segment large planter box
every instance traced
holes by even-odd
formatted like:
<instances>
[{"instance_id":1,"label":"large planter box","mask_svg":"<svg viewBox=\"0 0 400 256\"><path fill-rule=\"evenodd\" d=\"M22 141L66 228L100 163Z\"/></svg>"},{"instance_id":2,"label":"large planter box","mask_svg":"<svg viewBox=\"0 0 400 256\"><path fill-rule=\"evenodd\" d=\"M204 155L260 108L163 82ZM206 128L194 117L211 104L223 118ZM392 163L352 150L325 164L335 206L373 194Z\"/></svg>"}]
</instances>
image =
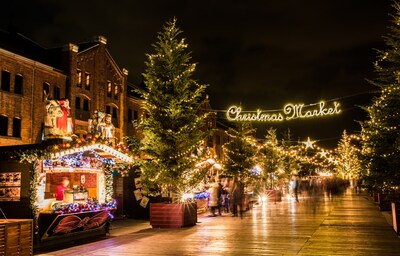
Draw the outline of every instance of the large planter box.
<instances>
[{"instance_id":1,"label":"large planter box","mask_svg":"<svg viewBox=\"0 0 400 256\"><path fill-rule=\"evenodd\" d=\"M33 224L32 220L27 220L10 219L6 220L0 220L0 255L8 256L21 255L21 256L28 255L26 256L33 255Z\"/></svg>"},{"instance_id":2,"label":"large planter box","mask_svg":"<svg viewBox=\"0 0 400 256\"><path fill-rule=\"evenodd\" d=\"M266 195L268 198L269 202L278 202L282 201L282 194L280 190L266 190Z\"/></svg>"},{"instance_id":3,"label":"large planter box","mask_svg":"<svg viewBox=\"0 0 400 256\"><path fill-rule=\"evenodd\" d=\"M150 203L150 223L153 228L179 228L187 226L194 226L197 222L197 207L196 203L184 203L180 204L160 203Z\"/></svg>"}]
</instances>

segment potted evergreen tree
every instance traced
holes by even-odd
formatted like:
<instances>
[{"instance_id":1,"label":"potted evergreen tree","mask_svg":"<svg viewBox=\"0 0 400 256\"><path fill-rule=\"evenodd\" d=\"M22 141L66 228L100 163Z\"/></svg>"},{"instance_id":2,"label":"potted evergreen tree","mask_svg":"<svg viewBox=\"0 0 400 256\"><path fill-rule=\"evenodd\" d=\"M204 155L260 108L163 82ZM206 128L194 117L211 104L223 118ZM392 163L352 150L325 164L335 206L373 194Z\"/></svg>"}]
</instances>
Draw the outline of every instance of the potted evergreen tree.
<instances>
[{"instance_id":1,"label":"potted evergreen tree","mask_svg":"<svg viewBox=\"0 0 400 256\"><path fill-rule=\"evenodd\" d=\"M140 164L140 170L142 178L142 185L149 190L159 191L163 188L169 195L169 203L150 203L150 220L152 227L179 227L193 225L197 222L197 211L195 203L182 202L181 195L188 192L204 178L206 169L195 168L201 157L201 145L207 136L206 121L208 115L203 109L206 98L204 94L206 86L199 83L192 77L197 64L190 62L191 56L184 39L180 37L181 31L176 25L176 18L171 21L167 22L162 31L158 33L157 42L153 45L155 53L147 55L146 69L143 75L146 88L138 93L143 97L143 108L146 114L139 124L142 135L140 150L147 160L141 159Z\"/></svg>"}]
</instances>

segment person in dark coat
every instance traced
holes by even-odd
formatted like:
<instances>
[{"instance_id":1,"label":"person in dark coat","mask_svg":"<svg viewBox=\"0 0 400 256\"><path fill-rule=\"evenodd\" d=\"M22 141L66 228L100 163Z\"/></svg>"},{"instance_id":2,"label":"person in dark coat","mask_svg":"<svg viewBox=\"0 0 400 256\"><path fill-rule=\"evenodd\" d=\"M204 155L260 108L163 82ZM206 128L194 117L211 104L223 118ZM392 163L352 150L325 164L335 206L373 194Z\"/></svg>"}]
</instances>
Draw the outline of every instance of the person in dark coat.
<instances>
[{"instance_id":1,"label":"person in dark coat","mask_svg":"<svg viewBox=\"0 0 400 256\"><path fill-rule=\"evenodd\" d=\"M244 187L242 182L241 182L237 179L235 179L233 184L232 195L232 215L233 217L237 217L238 215L238 207L239 209L239 213L241 218L243 215L243 207Z\"/></svg>"}]
</instances>

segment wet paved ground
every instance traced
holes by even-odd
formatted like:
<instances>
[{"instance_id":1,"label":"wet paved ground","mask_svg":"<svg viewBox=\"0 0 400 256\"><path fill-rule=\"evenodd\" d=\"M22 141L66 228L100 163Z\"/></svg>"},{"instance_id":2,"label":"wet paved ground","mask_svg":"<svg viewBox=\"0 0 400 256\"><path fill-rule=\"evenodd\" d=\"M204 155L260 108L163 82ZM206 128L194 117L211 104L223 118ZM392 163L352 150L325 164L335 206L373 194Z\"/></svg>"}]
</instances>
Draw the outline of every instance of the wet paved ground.
<instances>
[{"instance_id":1,"label":"wet paved ground","mask_svg":"<svg viewBox=\"0 0 400 256\"><path fill-rule=\"evenodd\" d=\"M291 200L260 205L245 214L243 218L236 218L225 215L221 217L200 217L197 225L189 228L175 229L151 229L147 222L138 222L134 227L123 227L112 230L109 238L96 242L38 255L87 255L96 256L161 255L308 255L400 255L400 241L382 214L366 195L356 195L348 191L344 196L330 198L324 197L318 199L301 197L299 203ZM114 222L117 227L119 222Z\"/></svg>"}]
</instances>

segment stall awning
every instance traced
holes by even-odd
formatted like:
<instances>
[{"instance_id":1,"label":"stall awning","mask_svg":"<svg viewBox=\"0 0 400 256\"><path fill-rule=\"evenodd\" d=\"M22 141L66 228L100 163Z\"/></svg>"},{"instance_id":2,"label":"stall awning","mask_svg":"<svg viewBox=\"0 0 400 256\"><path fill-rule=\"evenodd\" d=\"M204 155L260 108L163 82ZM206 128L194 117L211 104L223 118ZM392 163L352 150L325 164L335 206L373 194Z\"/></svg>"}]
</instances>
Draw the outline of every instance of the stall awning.
<instances>
[{"instance_id":1,"label":"stall awning","mask_svg":"<svg viewBox=\"0 0 400 256\"><path fill-rule=\"evenodd\" d=\"M115 159L116 161L120 161L128 163L132 163L134 161L132 157L109 146L104 144L99 144L95 143L97 144L88 145L62 150L58 152L51 153L50 155L50 159L56 159L63 156L68 155L75 154L79 152L82 152L94 150L100 157L110 159Z\"/></svg>"}]
</instances>

